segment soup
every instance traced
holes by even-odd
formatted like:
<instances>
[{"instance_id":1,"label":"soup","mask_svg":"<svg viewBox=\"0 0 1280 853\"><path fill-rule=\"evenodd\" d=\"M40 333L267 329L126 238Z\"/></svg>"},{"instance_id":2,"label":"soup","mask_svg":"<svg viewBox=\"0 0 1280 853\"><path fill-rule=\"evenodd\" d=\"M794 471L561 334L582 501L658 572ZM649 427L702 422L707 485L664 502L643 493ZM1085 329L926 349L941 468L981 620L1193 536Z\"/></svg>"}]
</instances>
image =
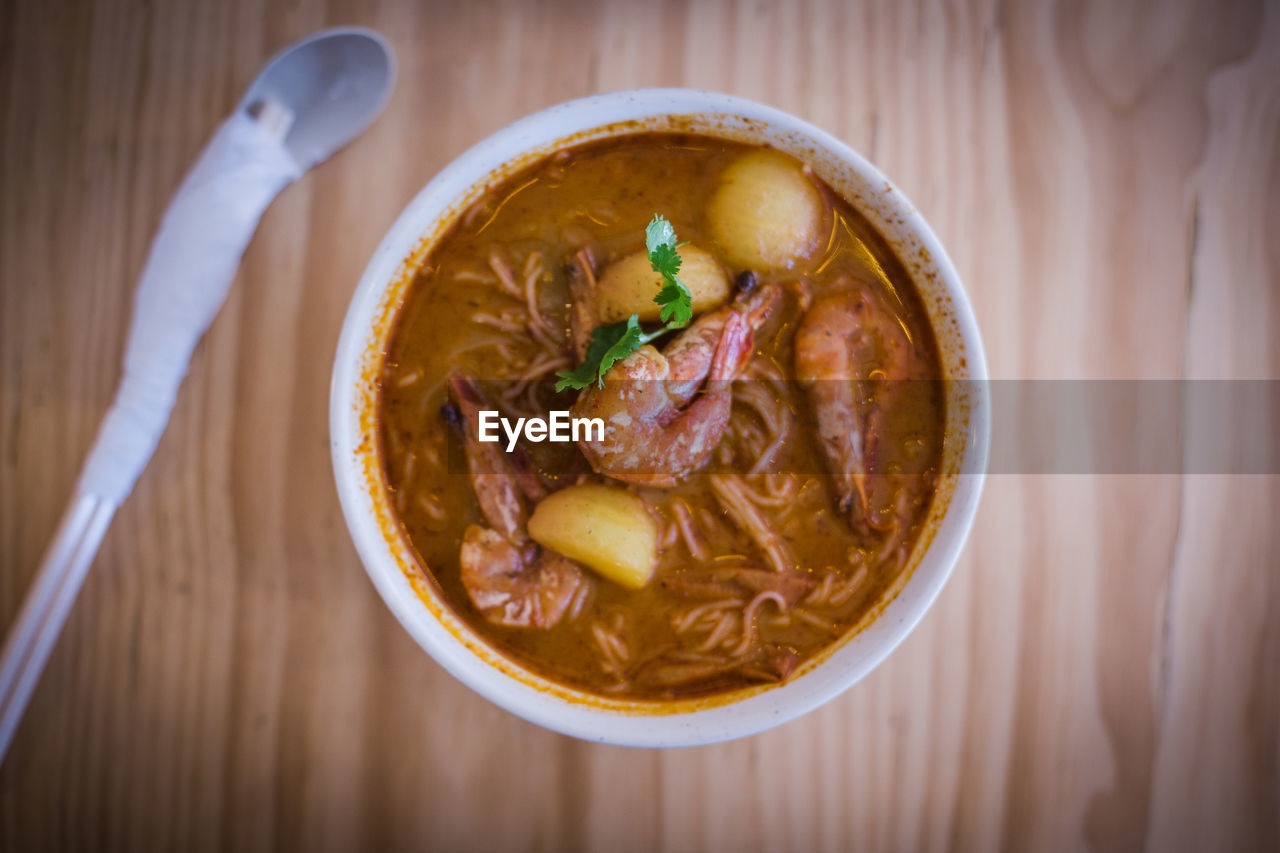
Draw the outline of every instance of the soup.
<instances>
[{"instance_id":1,"label":"soup","mask_svg":"<svg viewBox=\"0 0 1280 853\"><path fill-rule=\"evenodd\" d=\"M604 696L659 700L719 693L786 678L874 611L905 570L933 500L945 433L938 354L932 330L905 268L865 219L801 163L774 150L705 136L639 133L564 149L506 179L459 216L421 261L398 311L379 378L378 449L391 505L424 573L460 617L499 652L558 683ZM570 413L584 428L568 442L509 430L520 419L551 419L552 412Z\"/></svg>"}]
</instances>

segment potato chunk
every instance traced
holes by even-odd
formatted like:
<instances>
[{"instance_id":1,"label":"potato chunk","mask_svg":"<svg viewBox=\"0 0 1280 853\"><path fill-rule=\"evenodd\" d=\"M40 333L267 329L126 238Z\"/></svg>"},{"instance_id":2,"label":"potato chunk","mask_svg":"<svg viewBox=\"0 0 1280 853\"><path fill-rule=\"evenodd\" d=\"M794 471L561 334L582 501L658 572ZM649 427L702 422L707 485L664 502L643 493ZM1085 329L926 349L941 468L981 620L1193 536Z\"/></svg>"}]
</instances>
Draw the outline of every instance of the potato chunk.
<instances>
[{"instance_id":1,"label":"potato chunk","mask_svg":"<svg viewBox=\"0 0 1280 853\"><path fill-rule=\"evenodd\" d=\"M528 523L528 532L536 542L586 566L627 588L640 589L649 581L657 562L657 524L640 498L628 491L599 484L580 484L552 493L537 505Z\"/></svg>"},{"instance_id":2,"label":"potato chunk","mask_svg":"<svg viewBox=\"0 0 1280 853\"><path fill-rule=\"evenodd\" d=\"M600 322L607 324L627 319L632 314L636 314L642 322L659 320L659 306L654 300L662 286L662 276L651 268L647 251L641 250L616 260L606 268L598 283L596 306ZM682 261L679 278L691 292L694 314L716 307L727 299L729 294L729 279L719 261L710 253L694 245L686 245L678 248Z\"/></svg>"},{"instance_id":3,"label":"potato chunk","mask_svg":"<svg viewBox=\"0 0 1280 853\"><path fill-rule=\"evenodd\" d=\"M708 205L707 215L712 235L731 263L742 269L790 268L813 251L820 238L823 203L817 188L797 161L776 151L765 149L746 154L724 169L720 182Z\"/></svg>"}]
</instances>

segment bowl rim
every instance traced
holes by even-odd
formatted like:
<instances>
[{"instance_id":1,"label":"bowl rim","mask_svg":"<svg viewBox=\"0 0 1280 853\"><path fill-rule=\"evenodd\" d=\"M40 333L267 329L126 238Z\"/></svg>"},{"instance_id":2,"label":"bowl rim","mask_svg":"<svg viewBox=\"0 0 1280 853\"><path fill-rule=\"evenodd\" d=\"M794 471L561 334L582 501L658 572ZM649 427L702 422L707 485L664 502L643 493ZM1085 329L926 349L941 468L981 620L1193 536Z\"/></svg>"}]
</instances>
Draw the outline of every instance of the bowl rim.
<instances>
[{"instance_id":1,"label":"bowl rim","mask_svg":"<svg viewBox=\"0 0 1280 853\"><path fill-rule=\"evenodd\" d=\"M535 724L585 740L629 746L662 747L707 744L754 734L800 716L834 698L871 672L906 638L930 608L954 568L972 526L984 484L990 437L990 408L985 357L980 332L964 286L943 246L918 210L877 168L837 137L782 110L741 97L693 89L658 88L625 90L588 96L548 107L507 125L459 154L416 194L382 238L362 276L347 310L336 351L330 389L330 445L336 484L346 524L367 574L398 621L423 649L458 680L493 703ZM960 449L955 485L928 544L891 599L882 603L873 617L833 641L832 652L789 682L678 713L621 711L590 700L600 698L555 684L493 650L469 628L471 643L447 628L441 614L429 608L403 565L403 556L374 511L372 489L359 452L365 436L359 417L362 373L383 301L404 266L411 263L460 212L459 202L518 157L532 161L584 134L630 121L691 116L741 119L765 134L776 131L809 144L869 187L879 188L876 200L927 253L921 256L947 297L955 337L962 347L971 392L965 441ZM510 667L532 677L513 677ZM493 657L502 657L508 666L497 666Z\"/></svg>"}]
</instances>

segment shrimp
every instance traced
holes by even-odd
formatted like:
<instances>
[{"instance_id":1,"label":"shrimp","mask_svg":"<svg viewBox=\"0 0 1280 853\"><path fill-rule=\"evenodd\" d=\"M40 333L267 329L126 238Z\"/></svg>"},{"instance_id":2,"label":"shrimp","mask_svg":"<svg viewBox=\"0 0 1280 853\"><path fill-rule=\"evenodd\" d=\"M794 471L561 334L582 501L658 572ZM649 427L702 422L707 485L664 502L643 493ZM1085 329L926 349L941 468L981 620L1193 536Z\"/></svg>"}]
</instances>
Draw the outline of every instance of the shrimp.
<instances>
[{"instance_id":1,"label":"shrimp","mask_svg":"<svg viewBox=\"0 0 1280 853\"><path fill-rule=\"evenodd\" d=\"M752 337L747 341L742 361L734 372L734 379L745 366L754 343L754 333L764 325L781 295L781 289L775 285L768 285L757 289L755 275L745 274L739 278L739 292L731 306L723 306L700 317L676 337L662 352L671 370L666 386L679 407L692 399L708 375L714 351L731 314L737 313L742 316Z\"/></svg>"},{"instance_id":2,"label":"shrimp","mask_svg":"<svg viewBox=\"0 0 1280 853\"><path fill-rule=\"evenodd\" d=\"M626 482L659 487L673 487L683 475L706 465L728 425L732 401L731 384L751 358L755 332L766 320L780 292L769 285L751 293L742 293L734 303L703 315L683 331L661 352L646 344L609 369L602 388L593 385L586 387L572 408L574 417L601 418L605 424L604 440L578 443L595 472Z\"/></svg>"},{"instance_id":3,"label":"shrimp","mask_svg":"<svg viewBox=\"0 0 1280 853\"><path fill-rule=\"evenodd\" d=\"M868 479L873 468L881 432L885 395L893 393L892 387L881 387L878 394L859 393L858 385L863 382L905 379L913 343L895 316L876 302L868 288L851 285L815 299L794 335L796 377L806 389L816 419L819 444L834 478L839 510L848 513L850 524L856 529L877 528L868 496Z\"/></svg>"},{"instance_id":4,"label":"shrimp","mask_svg":"<svg viewBox=\"0 0 1280 853\"><path fill-rule=\"evenodd\" d=\"M509 627L548 629L579 612L590 590L589 581L578 566L561 555L531 541L527 533L528 507L546 496L547 490L520 449L507 454L495 443L480 443L478 429L479 410L489 406L469 378L454 374L448 384L454 409L446 408L446 418L459 428L474 490L488 527L472 524L465 530L460 553L460 577L473 603L489 622Z\"/></svg>"},{"instance_id":5,"label":"shrimp","mask_svg":"<svg viewBox=\"0 0 1280 853\"><path fill-rule=\"evenodd\" d=\"M570 312L571 341L578 364L583 360L591 341L592 333L597 324L596 305L597 282L594 270L594 257L589 248L582 248L566 265L571 300Z\"/></svg>"}]
</instances>

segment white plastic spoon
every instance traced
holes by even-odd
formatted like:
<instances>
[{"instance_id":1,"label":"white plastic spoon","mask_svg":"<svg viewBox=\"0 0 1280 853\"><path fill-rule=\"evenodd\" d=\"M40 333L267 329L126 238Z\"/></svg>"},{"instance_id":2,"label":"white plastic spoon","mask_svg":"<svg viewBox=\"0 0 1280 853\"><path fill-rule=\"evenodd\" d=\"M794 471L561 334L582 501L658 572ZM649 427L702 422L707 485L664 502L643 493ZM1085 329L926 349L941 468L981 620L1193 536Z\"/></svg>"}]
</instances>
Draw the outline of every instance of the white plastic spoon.
<instances>
[{"instance_id":1,"label":"white plastic spoon","mask_svg":"<svg viewBox=\"0 0 1280 853\"><path fill-rule=\"evenodd\" d=\"M264 210L284 187L362 132L384 108L394 83L394 57L383 38L370 30L348 28L322 31L291 46L272 59L254 81L235 112L220 126L169 204L138 283L121 384L91 449L74 494L0 654L0 761L4 755L46 661L114 513L150 459L166 425L194 347L223 303L244 251Z\"/></svg>"}]
</instances>

